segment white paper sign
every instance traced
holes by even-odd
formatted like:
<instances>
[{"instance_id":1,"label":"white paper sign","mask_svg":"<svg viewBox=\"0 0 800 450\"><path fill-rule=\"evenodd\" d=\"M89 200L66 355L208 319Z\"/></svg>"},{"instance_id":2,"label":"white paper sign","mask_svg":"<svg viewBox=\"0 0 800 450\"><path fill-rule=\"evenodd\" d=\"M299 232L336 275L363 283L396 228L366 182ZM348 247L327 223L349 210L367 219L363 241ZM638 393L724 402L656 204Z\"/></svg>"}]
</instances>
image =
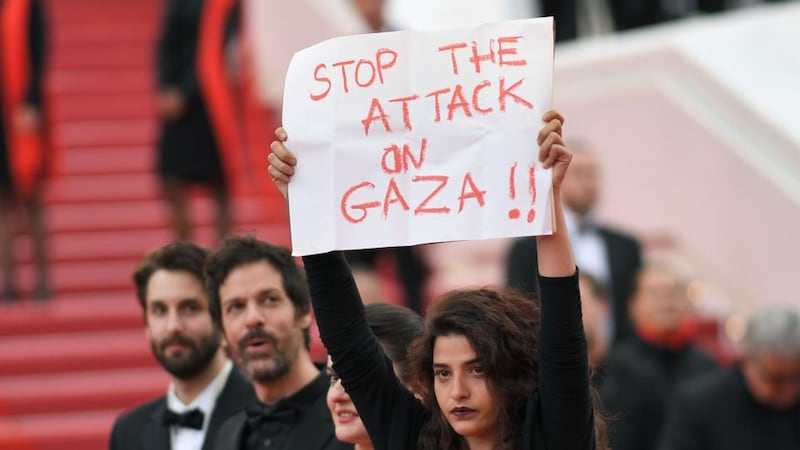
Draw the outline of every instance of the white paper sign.
<instances>
[{"instance_id":1,"label":"white paper sign","mask_svg":"<svg viewBox=\"0 0 800 450\"><path fill-rule=\"evenodd\" d=\"M294 255L314 254L335 250L397 246L436 242L521 236L552 233L551 174L538 163L537 135L543 123L540 116L551 107L553 74L553 26L551 17L468 27L373 34L335 38L296 53L287 71L282 120L290 138L286 145L299 159L295 174L288 188L292 242Z\"/></svg>"}]
</instances>

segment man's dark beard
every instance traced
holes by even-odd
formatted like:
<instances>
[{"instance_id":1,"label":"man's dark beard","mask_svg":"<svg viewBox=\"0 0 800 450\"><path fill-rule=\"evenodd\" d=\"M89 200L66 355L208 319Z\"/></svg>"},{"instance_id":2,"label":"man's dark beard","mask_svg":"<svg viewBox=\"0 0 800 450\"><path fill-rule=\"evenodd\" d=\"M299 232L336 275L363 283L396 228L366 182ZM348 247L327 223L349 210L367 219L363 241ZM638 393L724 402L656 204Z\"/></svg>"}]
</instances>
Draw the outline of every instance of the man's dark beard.
<instances>
[{"instance_id":1,"label":"man's dark beard","mask_svg":"<svg viewBox=\"0 0 800 450\"><path fill-rule=\"evenodd\" d=\"M219 348L221 337L219 331L215 329L210 333L202 337L199 342L195 342L183 335L179 335L165 339L157 344L151 340L151 346L154 355L164 369L174 377L180 379L189 379L197 375L206 369L215 356ZM188 355L183 355L179 358L171 357L164 354L166 347L174 343L179 343L187 346Z\"/></svg>"},{"instance_id":2,"label":"man's dark beard","mask_svg":"<svg viewBox=\"0 0 800 450\"><path fill-rule=\"evenodd\" d=\"M261 328L250 330L250 331L239 340L238 345L242 368L253 381L260 382L269 382L279 379L288 374L296 358L296 354L292 355L287 354L287 350L275 335L266 331ZM259 339L269 341L274 350L271 356L275 366L272 370L255 373L248 366L248 362L263 358L256 358L250 359L246 354L247 342L252 339Z\"/></svg>"}]
</instances>

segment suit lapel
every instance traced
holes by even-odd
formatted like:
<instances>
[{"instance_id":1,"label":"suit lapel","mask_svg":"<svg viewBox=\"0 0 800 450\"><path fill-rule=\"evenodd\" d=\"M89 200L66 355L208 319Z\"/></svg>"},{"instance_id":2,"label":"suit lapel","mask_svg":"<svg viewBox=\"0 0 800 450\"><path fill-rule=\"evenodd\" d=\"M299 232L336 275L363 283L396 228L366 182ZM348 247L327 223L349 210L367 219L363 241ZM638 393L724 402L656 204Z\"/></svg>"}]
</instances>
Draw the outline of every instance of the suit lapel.
<instances>
[{"instance_id":1,"label":"suit lapel","mask_svg":"<svg viewBox=\"0 0 800 450\"><path fill-rule=\"evenodd\" d=\"M252 386L248 380L244 378L236 368L233 368L230 373L226 382L216 402L211 416L203 445L203 450L209 450L213 448L213 444L216 440L216 436L222 425L227 419L244 410L249 403L255 401L255 394ZM239 437L241 435L241 426L238 430Z\"/></svg>"},{"instance_id":2,"label":"suit lapel","mask_svg":"<svg viewBox=\"0 0 800 450\"><path fill-rule=\"evenodd\" d=\"M231 417L219 428L213 441L209 439L209 435L206 436L203 448L217 450L240 450L242 447L242 440L245 424L246 426L246 416L244 412L241 412Z\"/></svg>"},{"instance_id":3,"label":"suit lapel","mask_svg":"<svg viewBox=\"0 0 800 450\"><path fill-rule=\"evenodd\" d=\"M296 449L319 450L325 449L333 437L334 426L325 402L325 396L323 395L318 399L292 431L292 436L284 448L291 449Z\"/></svg>"},{"instance_id":4,"label":"suit lapel","mask_svg":"<svg viewBox=\"0 0 800 450\"><path fill-rule=\"evenodd\" d=\"M154 411L152 412L146 425L142 431L142 439L143 449L148 450L170 450L171 445L170 440L169 429L162 422L163 415L166 409L166 398L163 398L158 404Z\"/></svg>"}]
</instances>

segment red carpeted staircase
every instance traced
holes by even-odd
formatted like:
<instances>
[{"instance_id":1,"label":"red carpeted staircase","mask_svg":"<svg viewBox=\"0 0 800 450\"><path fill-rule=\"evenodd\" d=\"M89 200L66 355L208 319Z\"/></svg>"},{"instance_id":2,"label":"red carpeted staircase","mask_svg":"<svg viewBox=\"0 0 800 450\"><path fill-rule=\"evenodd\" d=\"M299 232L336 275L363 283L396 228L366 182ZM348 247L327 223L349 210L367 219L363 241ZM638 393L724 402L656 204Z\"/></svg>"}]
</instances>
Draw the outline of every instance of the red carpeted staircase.
<instances>
[{"instance_id":1,"label":"red carpeted staircase","mask_svg":"<svg viewBox=\"0 0 800 450\"><path fill-rule=\"evenodd\" d=\"M11 304L0 303L0 450L71 449L91 450L105 448L112 421L121 411L164 393L169 379L153 360L144 335L140 309L133 293L131 273L136 261L148 250L171 240L166 207L161 201L152 171L157 127L152 103L154 46L164 0L46 0L50 27L50 74L47 84L47 99L53 108L55 145L61 150L56 172L50 182L46 200L50 244L51 274L54 297L46 303L23 299ZM279 244L288 245L288 229L285 208L274 191L259 195L243 193L235 198L236 231L248 231ZM212 244L212 209L209 200L198 194L194 200L196 240L206 245ZM19 234L16 244L19 284L24 294L30 292L32 284L31 249L26 236ZM246 122L262 126L250 135L253 154L267 151L267 136L275 121L262 111L251 110Z\"/></svg>"}]
</instances>

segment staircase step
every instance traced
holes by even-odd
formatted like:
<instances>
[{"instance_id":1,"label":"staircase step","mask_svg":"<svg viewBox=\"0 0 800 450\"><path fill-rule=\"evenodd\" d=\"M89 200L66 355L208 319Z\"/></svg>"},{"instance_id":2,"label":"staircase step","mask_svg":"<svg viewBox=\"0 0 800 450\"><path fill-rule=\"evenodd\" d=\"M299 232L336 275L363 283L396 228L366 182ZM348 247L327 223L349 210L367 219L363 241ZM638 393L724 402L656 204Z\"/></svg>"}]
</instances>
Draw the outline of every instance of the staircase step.
<instances>
[{"instance_id":1,"label":"staircase step","mask_svg":"<svg viewBox=\"0 0 800 450\"><path fill-rule=\"evenodd\" d=\"M148 119L155 116L153 95L149 94L135 93L95 94L62 94L59 99L54 105L54 120L61 122L79 120L114 119Z\"/></svg>"},{"instance_id":2,"label":"staircase step","mask_svg":"<svg viewBox=\"0 0 800 450\"><path fill-rule=\"evenodd\" d=\"M67 176L58 177L49 182L47 188L51 202L68 203L113 202L136 200L149 200L161 198L156 178L152 172L128 173Z\"/></svg>"},{"instance_id":3,"label":"staircase step","mask_svg":"<svg viewBox=\"0 0 800 450\"><path fill-rule=\"evenodd\" d=\"M112 94L138 94L151 96L155 85L155 70L151 67L144 67L136 69L130 68L119 68L102 67L98 68L77 69L67 70L63 69L54 71L48 80L47 92L56 95Z\"/></svg>"},{"instance_id":4,"label":"staircase step","mask_svg":"<svg viewBox=\"0 0 800 450\"><path fill-rule=\"evenodd\" d=\"M138 201L93 203L55 204L50 207L48 213L51 232L128 230L162 228L170 224L166 205L159 200ZM287 214L284 207L278 208L268 217L264 217L265 206L259 199L252 197L240 197L233 200L234 223L248 225L260 223L265 220L269 223L286 223ZM192 223L198 226L213 224L213 202L206 198L195 198L189 204L193 219Z\"/></svg>"},{"instance_id":5,"label":"staircase step","mask_svg":"<svg viewBox=\"0 0 800 450\"><path fill-rule=\"evenodd\" d=\"M155 142L157 123L155 118L147 119L87 120L63 122L57 127L56 141L62 148L112 146L152 146Z\"/></svg>"},{"instance_id":6,"label":"staircase step","mask_svg":"<svg viewBox=\"0 0 800 450\"><path fill-rule=\"evenodd\" d=\"M124 410L164 394L169 381L169 375L160 367L136 369L119 369L113 370L6 377L0 377L0 411L6 415L19 415L52 414L79 411L104 410Z\"/></svg>"},{"instance_id":7,"label":"staircase step","mask_svg":"<svg viewBox=\"0 0 800 450\"><path fill-rule=\"evenodd\" d=\"M24 336L43 334L63 334L85 332L131 329L142 327L142 310L135 296L132 280L125 290L107 291L97 290L79 295L59 295L44 303L20 301L8 304L0 304L0 343L3 337Z\"/></svg>"},{"instance_id":8,"label":"staircase step","mask_svg":"<svg viewBox=\"0 0 800 450\"><path fill-rule=\"evenodd\" d=\"M6 418L0 418L0 449L7 450L46 450L50 449L69 450L102 450L108 448L108 440L112 426L120 411L112 410L61 414L21 416Z\"/></svg>"},{"instance_id":9,"label":"staircase step","mask_svg":"<svg viewBox=\"0 0 800 450\"><path fill-rule=\"evenodd\" d=\"M148 146L117 146L115 147L98 147L70 148L61 154L59 167L62 174L67 175L119 174L123 173L152 171L155 166L155 148Z\"/></svg>"},{"instance_id":10,"label":"staircase step","mask_svg":"<svg viewBox=\"0 0 800 450\"><path fill-rule=\"evenodd\" d=\"M146 43L98 43L69 46L55 46L50 64L53 70L99 68L112 68L139 69L152 66L155 59L155 47ZM113 83L114 80L107 80L107 83Z\"/></svg>"},{"instance_id":11,"label":"staircase step","mask_svg":"<svg viewBox=\"0 0 800 450\"><path fill-rule=\"evenodd\" d=\"M112 331L103 331L8 337L0 338L0 376L74 372L92 370L103 370L108 369L153 367L157 365L141 327L135 329Z\"/></svg>"},{"instance_id":12,"label":"staircase step","mask_svg":"<svg viewBox=\"0 0 800 450\"><path fill-rule=\"evenodd\" d=\"M100 21L105 23L130 22L139 23L143 25L151 24L157 20L162 9L160 1L152 0L141 0L133 2L125 2L121 1L113 2L93 0L70 1L52 0L48 2L48 18L55 27L65 24L85 23L89 26Z\"/></svg>"},{"instance_id":13,"label":"staircase step","mask_svg":"<svg viewBox=\"0 0 800 450\"><path fill-rule=\"evenodd\" d=\"M144 230L127 230L57 233L50 238L49 245L50 252L49 259L53 265L65 262L108 260L124 260L137 261L149 249L163 245L175 239L172 231L167 228L155 228ZM246 233L257 231L260 237L281 245L289 245L288 224L275 224L271 225L260 225L256 227L244 225L236 227L234 231ZM21 265L31 263L32 253L30 240L23 236L18 236L15 242L15 262ZM204 246L215 247L216 229L210 225L193 228L193 240Z\"/></svg>"},{"instance_id":14,"label":"staircase step","mask_svg":"<svg viewBox=\"0 0 800 450\"><path fill-rule=\"evenodd\" d=\"M55 24L53 31L56 42L65 47L71 47L101 42L108 43L131 43L151 45L155 45L159 31L158 27L159 23L152 23L144 24L136 20L122 20L106 21L90 18L71 21L62 21ZM154 16L161 13L153 11Z\"/></svg>"},{"instance_id":15,"label":"staircase step","mask_svg":"<svg viewBox=\"0 0 800 450\"><path fill-rule=\"evenodd\" d=\"M83 255L66 258L62 261L56 260L50 265L49 274L52 289L58 294L71 293L89 293L99 290L124 290L132 287L130 276L135 265L147 250L166 243L172 238L158 239L159 234L153 233L156 239L149 245L136 251L122 244L108 251L101 246L85 248ZM234 234L251 234L261 239L285 246L289 246L289 231L285 224L262 225L252 224L242 224L233 229ZM30 261L30 254L28 251L17 264L17 286L22 295L31 295L34 283L34 269ZM204 234L198 234L198 241L208 246L213 240L213 228L207 227ZM105 255L111 253L115 259ZM156 227L156 231L164 230ZM100 245L93 242L91 245Z\"/></svg>"}]
</instances>

